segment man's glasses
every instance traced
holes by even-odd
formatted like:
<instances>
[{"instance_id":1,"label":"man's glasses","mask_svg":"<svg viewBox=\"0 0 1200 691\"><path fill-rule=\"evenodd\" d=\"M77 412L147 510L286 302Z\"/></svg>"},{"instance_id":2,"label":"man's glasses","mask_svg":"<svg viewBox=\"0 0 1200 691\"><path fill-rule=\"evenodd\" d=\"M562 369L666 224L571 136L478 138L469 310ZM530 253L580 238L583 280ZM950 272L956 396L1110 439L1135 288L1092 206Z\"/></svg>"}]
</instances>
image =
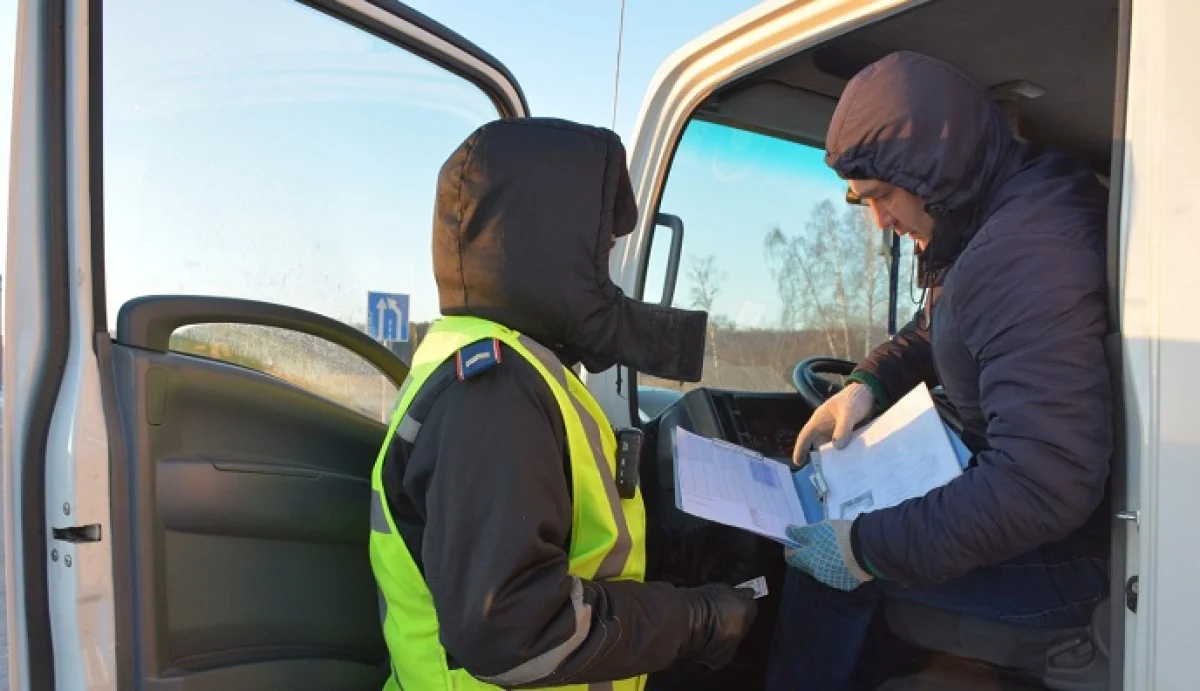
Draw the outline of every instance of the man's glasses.
<instances>
[{"instance_id":1,"label":"man's glasses","mask_svg":"<svg viewBox=\"0 0 1200 691\"><path fill-rule=\"evenodd\" d=\"M865 204L864 200L854 192L852 188L848 184L846 191L845 200L848 204L861 206Z\"/></svg>"}]
</instances>

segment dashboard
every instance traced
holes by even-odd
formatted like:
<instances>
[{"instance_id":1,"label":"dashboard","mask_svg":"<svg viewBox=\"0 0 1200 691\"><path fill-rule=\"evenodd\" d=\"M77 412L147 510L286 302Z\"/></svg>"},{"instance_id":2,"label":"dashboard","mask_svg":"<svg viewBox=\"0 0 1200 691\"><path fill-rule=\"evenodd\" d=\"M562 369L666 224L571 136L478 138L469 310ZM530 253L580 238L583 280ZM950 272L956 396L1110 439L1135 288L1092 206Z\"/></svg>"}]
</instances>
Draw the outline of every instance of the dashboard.
<instances>
[{"instance_id":1,"label":"dashboard","mask_svg":"<svg viewBox=\"0 0 1200 691\"><path fill-rule=\"evenodd\" d=\"M813 408L797 393L778 393L742 392L708 388L697 388L689 392L664 409L657 418L646 423L654 428L650 432L657 440L653 458L643 457L643 475L650 470L656 475L662 489L674 491L674 470L670 430L679 427L702 436L720 439L751 449L771 458L790 459L797 434L813 412Z\"/></svg>"},{"instance_id":2,"label":"dashboard","mask_svg":"<svg viewBox=\"0 0 1200 691\"><path fill-rule=\"evenodd\" d=\"M710 400L724 426L728 426L727 435L731 433L737 439L728 439L768 456L791 458L795 440L801 428L813 411L798 394L777 395L770 397L762 395L721 393L713 392Z\"/></svg>"}]
</instances>

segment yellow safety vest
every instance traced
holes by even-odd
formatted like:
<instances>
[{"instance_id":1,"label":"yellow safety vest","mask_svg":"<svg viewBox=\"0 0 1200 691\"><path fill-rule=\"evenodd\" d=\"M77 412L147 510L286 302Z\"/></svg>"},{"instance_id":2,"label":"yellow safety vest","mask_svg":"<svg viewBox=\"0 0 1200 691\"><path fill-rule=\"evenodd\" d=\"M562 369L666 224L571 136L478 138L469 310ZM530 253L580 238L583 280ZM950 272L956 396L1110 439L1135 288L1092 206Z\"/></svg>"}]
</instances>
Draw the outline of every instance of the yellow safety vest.
<instances>
[{"instance_id":1,"label":"yellow safety vest","mask_svg":"<svg viewBox=\"0 0 1200 691\"><path fill-rule=\"evenodd\" d=\"M410 375L402 387L389 430L373 469L370 560L381 595L381 617L393 669L384 691L444 691L500 688L475 678L463 669L448 669L447 656L438 638L439 625L431 593L396 527L382 488L382 468L390 443L399 431L419 425L405 415L423 385L440 365L466 347L495 338L525 358L541 374L556 399L565 425L571 470L573 515L569 553L569 573L585 580L644 580L645 567L645 513L640 490L630 499L620 499L614 482L616 437L603 412L586 387L547 349L524 335L490 321L469 317L445 317L435 322L417 350ZM645 685L645 676L630 679L556 688L598 691L641 691ZM528 670L557 665L556 659L530 660Z\"/></svg>"}]
</instances>

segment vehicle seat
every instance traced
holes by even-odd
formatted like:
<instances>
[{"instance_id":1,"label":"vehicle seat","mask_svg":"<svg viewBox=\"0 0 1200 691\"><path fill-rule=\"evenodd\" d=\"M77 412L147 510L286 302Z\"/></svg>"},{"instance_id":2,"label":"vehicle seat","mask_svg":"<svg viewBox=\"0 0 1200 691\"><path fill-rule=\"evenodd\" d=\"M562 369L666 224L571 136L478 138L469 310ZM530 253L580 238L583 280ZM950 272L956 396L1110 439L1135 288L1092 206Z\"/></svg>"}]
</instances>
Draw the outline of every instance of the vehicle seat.
<instances>
[{"instance_id":1,"label":"vehicle seat","mask_svg":"<svg viewBox=\"0 0 1200 691\"><path fill-rule=\"evenodd\" d=\"M921 649L967 659L982 661L1039 682L1049 689L1076 691L1101 691L1108 688L1109 635L1111 628L1111 604L1107 597L1096 606L1089 626L1069 629L1033 629L961 615L910 602L889 600L885 606L885 615L890 631L901 639ZM961 688L978 688L970 685Z\"/></svg>"}]
</instances>

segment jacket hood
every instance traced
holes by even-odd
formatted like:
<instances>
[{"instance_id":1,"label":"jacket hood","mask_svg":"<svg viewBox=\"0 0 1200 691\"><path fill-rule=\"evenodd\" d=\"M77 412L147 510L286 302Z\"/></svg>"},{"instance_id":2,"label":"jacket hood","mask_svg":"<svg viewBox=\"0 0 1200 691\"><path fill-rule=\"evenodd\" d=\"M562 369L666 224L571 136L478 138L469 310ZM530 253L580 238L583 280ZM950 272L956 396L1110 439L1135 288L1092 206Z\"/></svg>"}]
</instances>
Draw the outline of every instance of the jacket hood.
<instances>
[{"instance_id":1,"label":"jacket hood","mask_svg":"<svg viewBox=\"0 0 1200 691\"><path fill-rule=\"evenodd\" d=\"M863 69L847 85L835 111L826 140L826 163L845 179L875 179L895 185L921 198L936 223L934 238L926 252L925 261L940 264L956 256L977 229L981 210L1007 175L1019 148L999 107L976 83L948 64L918 53L903 51L889 55Z\"/></svg>"},{"instance_id":2,"label":"jacket hood","mask_svg":"<svg viewBox=\"0 0 1200 691\"><path fill-rule=\"evenodd\" d=\"M610 279L608 265L612 239L630 233L636 225L637 209L627 169L625 150L615 132L556 119L527 118L492 122L472 133L444 163L438 178L433 235L434 270L442 314L474 316L495 321L535 339L569 361L581 362L594 373L619 362L648 373L665 372L687 382L700 379L707 314L654 307L627 298Z\"/></svg>"},{"instance_id":3,"label":"jacket hood","mask_svg":"<svg viewBox=\"0 0 1200 691\"><path fill-rule=\"evenodd\" d=\"M977 84L948 64L915 52L899 52L888 55L859 72L847 85L835 111L826 142L826 162L845 179L878 179L909 191L935 210L960 208L978 200L996 176L1015 141L1000 108Z\"/></svg>"}]
</instances>

